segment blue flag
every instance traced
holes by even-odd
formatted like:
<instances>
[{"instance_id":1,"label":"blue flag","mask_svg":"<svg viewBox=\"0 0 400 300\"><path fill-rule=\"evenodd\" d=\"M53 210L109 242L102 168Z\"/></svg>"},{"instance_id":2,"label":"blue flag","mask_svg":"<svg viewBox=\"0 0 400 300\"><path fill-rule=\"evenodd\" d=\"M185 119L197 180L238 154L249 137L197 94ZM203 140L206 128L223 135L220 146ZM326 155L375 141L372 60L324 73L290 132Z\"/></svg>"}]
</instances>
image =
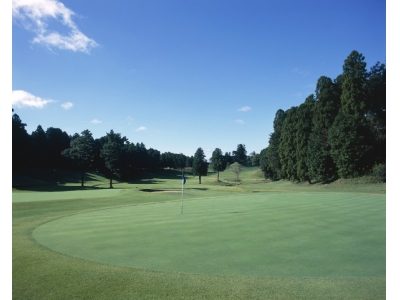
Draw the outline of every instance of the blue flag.
<instances>
[{"instance_id":1,"label":"blue flag","mask_svg":"<svg viewBox=\"0 0 400 300\"><path fill-rule=\"evenodd\" d=\"M182 184L184 185L186 182L186 180L184 176L184 173L182 173Z\"/></svg>"}]
</instances>

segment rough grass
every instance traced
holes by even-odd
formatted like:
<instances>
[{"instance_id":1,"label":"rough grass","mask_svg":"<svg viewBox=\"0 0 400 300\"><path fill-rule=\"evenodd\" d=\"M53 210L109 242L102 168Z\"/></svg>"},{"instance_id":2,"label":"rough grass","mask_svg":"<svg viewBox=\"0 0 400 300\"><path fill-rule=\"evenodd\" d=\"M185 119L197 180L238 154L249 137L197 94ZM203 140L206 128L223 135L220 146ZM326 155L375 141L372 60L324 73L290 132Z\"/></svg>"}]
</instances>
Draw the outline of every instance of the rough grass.
<instances>
[{"instance_id":1,"label":"rough grass","mask_svg":"<svg viewBox=\"0 0 400 300\"><path fill-rule=\"evenodd\" d=\"M119 183L118 188L127 190L117 195L103 198L61 199L57 196L46 201L18 202L13 203L12 236L12 287L13 299L252 299L386 299L386 277L381 275L382 270L367 276L345 274L328 277L306 276L258 276L197 274L185 274L177 272L153 271L131 267L109 265L70 256L50 250L35 241L32 234L41 225L63 217L85 213L89 214L129 209L133 212L135 207L146 207L146 203L163 206L175 203L179 205L180 195L169 193L147 193L139 189L176 189L181 187L180 172L166 174L149 174L148 178L130 183ZM189 201L196 202L212 198L233 195L239 197L261 193L316 193L326 192L334 197L339 192L355 194L356 200L352 209L344 219L364 228L355 209L363 198L362 194L380 194L379 198L385 198L385 184L367 185L310 185L303 183L296 184L283 181L271 183L259 182L259 178L253 173L258 171L248 169L239 177L243 180L237 186L229 185L220 173L221 182L216 182L216 174L202 178L202 185L198 184L197 178L187 174L187 182L185 186L185 209L188 209ZM107 187L108 180L100 177L91 181L87 179L87 186L92 188ZM44 188L30 187L23 190L13 190L13 195L33 192L42 193ZM52 190L69 188L79 190L79 183L71 184L66 182L52 187ZM386 203L383 199L381 206L365 208L362 213L374 215L374 210L383 211ZM338 236L344 239L351 236L351 229L342 229L337 232ZM371 238L362 239L363 232L359 231L360 238L370 247ZM290 220L295 221L300 218L286 218L288 223L282 228L290 228ZM335 226L332 219L326 229L329 233ZM373 253L354 253L354 257L366 255L373 255ZM384 238L384 233L376 232L375 238ZM331 205L327 205L326 210L332 209ZM380 263L382 269L386 267Z\"/></svg>"}]
</instances>

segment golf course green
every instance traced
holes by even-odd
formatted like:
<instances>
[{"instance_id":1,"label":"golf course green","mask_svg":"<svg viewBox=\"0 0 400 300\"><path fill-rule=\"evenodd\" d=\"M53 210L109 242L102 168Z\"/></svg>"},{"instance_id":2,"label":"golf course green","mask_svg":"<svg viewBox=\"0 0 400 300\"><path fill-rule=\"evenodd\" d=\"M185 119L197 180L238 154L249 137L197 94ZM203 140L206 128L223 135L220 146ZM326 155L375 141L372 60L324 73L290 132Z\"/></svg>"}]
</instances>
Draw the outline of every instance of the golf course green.
<instances>
[{"instance_id":1,"label":"golf course green","mask_svg":"<svg viewBox=\"0 0 400 300\"><path fill-rule=\"evenodd\" d=\"M34 230L33 235L37 242L54 251L75 257L112 265L170 272L221 275L299 277L368 277L385 275L385 214L384 197L375 195L303 193L299 194L257 194L229 196L187 201L182 215L179 201L130 206L76 214L43 224Z\"/></svg>"},{"instance_id":2,"label":"golf course green","mask_svg":"<svg viewBox=\"0 0 400 300\"><path fill-rule=\"evenodd\" d=\"M183 201L183 214L181 204L181 172L166 170L132 182L117 181L114 189L108 189L109 181L97 173L88 174L83 188L78 183L53 184L43 185L43 177L39 186L27 186L22 183L12 191L12 281L13 299L302 299L386 299L386 184L356 184L344 181L330 184L293 183L288 181L269 182L261 178L258 168L246 168L240 175L240 181L231 181L232 173L222 171L218 182L214 172L202 178L202 185L198 184L198 178L187 173Z\"/></svg>"}]
</instances>

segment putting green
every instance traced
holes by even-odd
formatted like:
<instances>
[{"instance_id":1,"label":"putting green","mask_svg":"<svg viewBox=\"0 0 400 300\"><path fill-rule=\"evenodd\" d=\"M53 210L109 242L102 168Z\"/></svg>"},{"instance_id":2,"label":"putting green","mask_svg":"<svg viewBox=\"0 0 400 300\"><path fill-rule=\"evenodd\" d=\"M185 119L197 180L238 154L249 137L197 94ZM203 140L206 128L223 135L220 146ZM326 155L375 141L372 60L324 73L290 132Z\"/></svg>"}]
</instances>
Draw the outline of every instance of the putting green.
<instances>
[{"instance_id":1,"label":"putting green","mask_svg":"<svg viewBox=\"0 0 400 300\"><path fill-rule=\"evenodd\" d=\"M91 198L112 197L118 195L123 189L100 189L98 190L77 190L73 191L51 192L28 192L12 193L12 202L20 202L43 201L59 200L78 199Z\"/></svg>"},{"instance_id":2,"label":"putting green","mask_svg":"<svg viewBox=\"0 0 400 300\"><path fill-rule=\"evenodd\" d=\"M386 275L386 214L385 196L373 195L326 193L304 194L251 194L217 198L185 201L182 215L180 201L133 206L88 212L62 218L44 224L33 230L33 237L41 244L55 251L78 258L114 265L163 271L188 273L251 276L304 277L380 277Z\"/></svg>"}]
</instances>

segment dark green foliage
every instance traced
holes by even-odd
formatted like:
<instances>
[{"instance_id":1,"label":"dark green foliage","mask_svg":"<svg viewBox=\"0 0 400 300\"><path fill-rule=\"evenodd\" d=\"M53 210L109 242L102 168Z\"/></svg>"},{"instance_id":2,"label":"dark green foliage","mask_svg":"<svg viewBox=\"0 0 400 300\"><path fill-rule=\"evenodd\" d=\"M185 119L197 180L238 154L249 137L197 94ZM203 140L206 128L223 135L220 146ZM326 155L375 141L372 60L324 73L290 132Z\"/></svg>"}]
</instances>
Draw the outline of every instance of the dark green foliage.
<instances>
[{"instance_id":1,"label":"dark green foliage","mask_svg":"<svg viewBox=\"0 0 400 300\"><path fill-rule=\"evenodd\" d=\"M125 142L127 142L126 137L121 137L120 133L115 133L112 129L109 134L107 132L106 141L101 150L100 157L104 158L105 166L109 170L110 184L110 188L113 188L112 181L113 175L117 174L120 168L121 164L121 156Z\"/></svg>"},{"instance_id":2,"label":"dark green foliage","mask_svg":"<svg viewBox=\"0 0 400 300\"><path fill-rule=\"evenodd\" d=\"M176 169L183 171L185 169L186 165L186 156L184 154L180 153L181 154L175 154L173 158L174 158L174 164Z\"/></svg>"},{"instance_id":3,"label":"dark green foliage","mask_svg":"<svg viewBox=\"0 0 400 300\"><path fill-rule=\"evenodd\" d=\"M298 107L293 107L288 111L282 127L279 147L278 150L282 167L282 177L293 181L296 180L309 180L308 172L306 163L308 142L309 136L311 132L313 108L315 103L314 96L310 95L305 101L305 102Z\"/></svg>"},{"instance_id":4,"label":"dark green foliage","mask_svg":"<svg viewBox=\"0 0 400 300\"><path fill-rule=\"evenodd\" d=\"M278 112L274 121L274 132L270 135L269 144L260 159L260 166L266 178L277 179L329 181L338 177L344 178L368 174L374 165L385 163L386 159L386 68L384 64L377 63L367 73L364 56L356 51L352 51L344 62L342 74L338 75L334 81L324 75L319 78L316 87L315 99L311 96L307 98L305 102L298 107L293 107L285 112L285 118L278 118ZM275 126L281 119L281 130ZM280 109L280 116L284 115Z\"/></svg>"},{"instance_id":5,"label":"dark green foliage","mask_svg":"<svg viewBox=\"0 0 400 300\"><path fill-rule=\"evenodd\" d=\"M368 95L366 119L368 128L373 138L371 155L375 163L384 163L386 160L386 68L385 64L380 64L379 62L373 66L368 74Z\"/></svg>"},{"instance_id":6,"label":"dark green foliage","mask_svg":"<svg viewBox=\"0 0 400 300\"><path fill-rule=\"evenodd\" d=\"M368 132L363 119L355 116L346 114L340 111L333 124L328 136L328 141L331 146L331 150L330 152L337 169L338 174L340 178L346 178L358 176L370 168L364 164L365 160L365 154L367 153L368 137Z\"/></svg>"},{"instance_id":7,"label":"dark green foliage","mask_svg":"<svg viewBox=\"0 0 400 300\"><path fill-rule=\"evenodd\" d=\"M48 161L50 166L57 167L63 167L67 166L67 159L62 155L62 151L70 147L70 138L67 133L59 128L49 127L46 131L47 149Z\"/></svg>"},{"instance_id":8,"label":"dark green foliage","mask_svg":"<svg viewBox=\"0 0 400 300\"><path fill-rule=\"evenodd\" d=\"M340 97L341 87L336 81L334 82L329 78L325 76L321 76L318 80L316 87L316 101L313 114L313 127L321 131L325 131L326 135L333 122L339 111L341 103Z\"/></svg>"},{"instance_id":9,"label":"dark green foliage","mask_svg":"<svg viewBox=\"0 0 400 300\"><path fill-rule=\"evenodd\" d=\"M386 117L386 68L385 64L382 64L378 61L370 70L368 74L368 83L367 90L368 88L367 106L366 111L370 114L374 115L385 123Z\"/></svg>"},{"instance_id":10,"label":"dark green foliage","mask_svg":"<svg viewBox=\"0 0 400 300\"><path fill-rule=\"evenodd\" d=\"M310 138L308 143L307 154L307 164L308 174L310 179L314 179L318 181L326 182L334 178L336 173L336 168L330 153L330 146L327 140L327 136L324 134L318 134L318 132L314 132L310 134Z\"/></svg>"},{"instance_id":11,"label":"dark green foliage","mask_svg":"<svg viewBox=\"0 0 400 300\"><path fill-rule=\"evenodd\" d=\"M201 184L201 176L205 176L207 175L208 165L207 161L205 159L204 151L199 147L196 151L194 155L192 167L192 172L194 176L199 176L199 184Z\"/></svg>"},{"instance_id":12,"label":"dark green foliage","mask_svg":"<svg viewBox=\"0 0 400 300\"><path fill-rule=\"evenodd\" d=\"M268 156L267 154L268 148L265 148L261 150L260 155L260 168L265 178L269 178L273 180L278 179L273 177L273 173L270 169L268 163Z\"/></svg>"},{"instance_id":13,"label":"dark green foliage","mask_svg":"<svg viewBox=\"0 0 400 300\"><path fill-rule=\"evenodd\" d=\"M12 164L13 172L21 173L26 167L27 161L27 157L29 146L29 136L25 128L26 124L22 122L19 116L15 112L12 116Z\"/></svg>"},{"instance_id":14,"label":"dark green foliage","mask_svg":"<svg viewBox=\"0 0 400 300\"><path fill-rule=\"evenodd\" d=\"M307 154L307 166L310 179L315 179L318 181L327 181L333 178L337 172L330 153L330 146L328 142L328 133L340 108L340 86L337 79L334 83L329 77L321 76L317 82L316 91L316 101L314 106L312 128L309 140Z\"/></svg>"},{"instance_id":15,"label":"dark green foliage","mask_svg":"<svg viewBox=\"0 0 400 300\"><path fill-rule=\"evenodd\" d=\"M260 166L260 154L256 154L258 153L254 154L252 157L251 155L251 166Z\"/></svg>"},{"instance_id":16,"label":"dark green foliage","mask_svg":"<svg viewBox=\"0 0 400 300\"><path fill-rule=\"evenodd\" d=\"M309 95L311 96L307 97L304 103L300 105L296 112L297 116L296 129L296 134L294 142L296 146L296 164L297 178L300 180L307 180L310 182L307 165L307 155L309 136L311 132L312 124L312 120L315 103L314 95Z\"/></svg>"},{"instance_id":17,"label":"dark green foliage","mask_svg":"<svg viewBox=\"0 0 400 300\"><path fill-rule=\"evenodd\" d=\"M230 152L225 152L224 156L226 161L227 165L232 164L234 162L234 158L231 154Z\"/></svg>"},{"instance_id":18,"label":"dark green foliage","mask_svg":"<svg viewBox=\"0 0 400 300\"><path fill-rule=\"evenodd\" d=\"M281 109L276 112L273 124L274 132L270 136L268 148L260 152L260 165L261 169L264 173L264 176L273 180L277 180L283 177L282 172L282 168L280 160L279 151L279 147L281 134L283 123L286 117L287 113Z\"/></svg>"},{"instance_id":19,"label":"dark green foliage","mask_svg":"<svg viewBox=\"0 0 400 300\"><path fill-rule=\"evenodd\" d=\"M227 168L226 167L227 164L224 156L222 153L221 149L217 148L213 151L211 159L211 166L214 171L217 172L217 181L219 181L219 172L223 171Z\"/></svg>"},{"instance_id":20,"label":"dark green foliage","mask_svg":"<svg viewBox=\"0 0 400 300\"><path fill-rule=\"evenodd\" d=\"M166 168L170 168L175 169L184 170L188 163L190 164L190 158L188 162L186 155L182 154L183 153L177 154L169 152L164 152L166 153L162 153L160 159L160 163L161 167Z\"/></svg>"},{"instance_id":21,"label":"dark green foliage","mask_svg":"<svg viewBox=\"0 0 400 300\"><path fill-rule=\"evenodd\" d=\"M233 158L234 162L237 162L242 165L246 163L247 159L247 153L246 148L244 144L238 144L237 147L236 151L233 151Z\"/></svg>"},{"instance_id":22,"label":"dark green foliage","mask_svg":"<svg viewBox=\"0 0 400 300\"><path fill-rule=\"evenodd\" d=\"M38 125L36 130L32 132L31 137L32 148L31 152L32 156L32 166L37 167L42 167L47 166L49 165L47 159L48 155L47 154L48 146L47 148L47 143L46 134L43 129L41 125Z\"/></svg>"},{"instance_id":23,"label":"dark green foliage","mask_svg":"<svg viewBox=\"0 0 400 300\"><path fill-rule=\"evenodd\" d=\"M191 157L186 157L186 168L192 168L193 160L194 159L193 156L189 156Z\"/></svg>"},{"instance_id":24,"label":"dark green foliage","mask_svg":"<svg viewBox=\"0 0 400 300\"><path fill-rule=\"evenodd\" d=\"M70 144L70 148L68 148L62 151L62 154L73 161L73 163L77 165L81 171L81 186L84 187L84 174L86 169L90 167L93 162L94 158L94 140L92 134L89 130L84 130L80 135L76 134L71 140Z\"/></svg>"},{"instance_id":25,"label":"dark green foliage","mask_svg":"<svg viewBox=\"0 0 400 300\"><path fill-rule=\"evenodd\" d=\"M386 164L378 164L380 165L375 165L372 170L372 174L371 175L375 177L381 181L384 182L386 182Z\"/></svg>"},{"instance_id":26,"label":"dark green foliage","mask_svg":"<svg viewBox=\"0 0 400 300\"><path fill-rule=\"evenodd\" d=\"M155 149L151 148L147 150L147 168L151 169L149 170L154 170L158 168L161 154L160 151L159 151Z\"/></svg>"},{"instance_id":27,"label":"dark green foliage","mask_svg":"<svg viewBox=\"0 0 400 300\"><path fill-rule=\"evenodd\" d=\"M296 144L295 142L297 133L296 126L298 119L297 113L298 107L291 107L286 113L286 117L283 123L278 150L281 164L282 172L281 174L282 178L287 179L294 181L299 179L297 175L297 165Z\"/></svg>"},{"instance_id":28,"label":"dark green foliage","mask_svg":"<svg viewBox=\"0 0 400 300\"><path fill-rule=\"evenodd\" d=\"M343 67L342 90L341 99L342 109L344 113L350 115L361 116L364 114L367 107L367 77L366 64L364 61L365 57L361 54L356 51L352 51L350 55L345 59Z\"/></svg>"}]
</instances>

